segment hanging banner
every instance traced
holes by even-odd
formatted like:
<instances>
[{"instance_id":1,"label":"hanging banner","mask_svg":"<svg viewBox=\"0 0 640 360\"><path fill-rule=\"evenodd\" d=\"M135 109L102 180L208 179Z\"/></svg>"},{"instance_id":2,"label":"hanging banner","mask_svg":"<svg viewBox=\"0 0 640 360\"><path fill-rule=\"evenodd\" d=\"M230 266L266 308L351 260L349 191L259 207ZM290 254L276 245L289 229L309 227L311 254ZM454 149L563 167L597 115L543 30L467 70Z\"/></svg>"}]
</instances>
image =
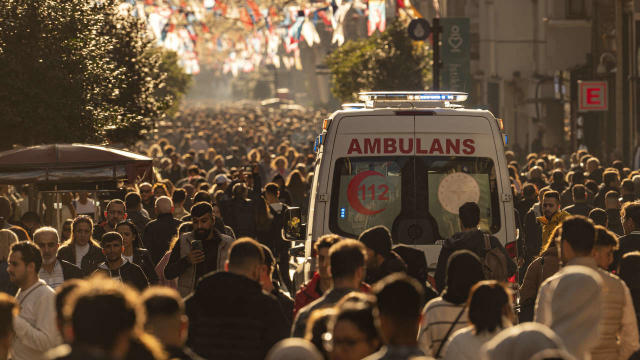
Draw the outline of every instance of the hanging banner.
<instances>
[{"instance_id":1,"label":"hanging banner","mask_svg":"<svg viewBox=\"0 0 640 360\"><path fill-rule=\"evenodd\" d=\"M370 0L369 3L368 31L368 36L371 36L377 28L381 32L385 31L386 25L386 4L385 0Z\"/></svg>"},{"instance_id":2,"label":"hanging banner","mask_svg":"<svg viewBox=\"0 0 640 360\"><path fill-rule=\"evenodd\" d=\"M471 92L470 53L470 18L441 18L440 23L442 28L441 47L442 75L442 90L467 92Z\"/></svg>"}]
</instances>

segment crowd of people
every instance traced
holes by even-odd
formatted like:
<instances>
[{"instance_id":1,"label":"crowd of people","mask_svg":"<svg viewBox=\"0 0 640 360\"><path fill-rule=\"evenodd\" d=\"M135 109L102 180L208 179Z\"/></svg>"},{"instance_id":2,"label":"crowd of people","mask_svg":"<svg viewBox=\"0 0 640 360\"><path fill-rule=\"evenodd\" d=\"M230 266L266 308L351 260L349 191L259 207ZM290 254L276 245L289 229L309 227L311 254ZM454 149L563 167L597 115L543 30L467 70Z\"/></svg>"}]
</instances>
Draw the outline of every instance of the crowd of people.
<instances>
[{"instance_id":1,"label":"crowd of people","mask_svg":"<svg viewBox=\"0 0 640 360\"><path fill-rule=\"evenodd\" d=\"M328 233L313 241L314 274L300 287L290 277L290 243L282 239L283 213L288 207L307 208L314 163L312 140L321 123L319 114L256 108L229 108L189 109L178 115L174 123L161 126L158 140L137 144L154 159L155 179L122 186L105 200L82 191L63 194L61 206L65 221L57 226L48 205L41 211L29 211L29 190L24 187L2 187L0 199L0 359L27 360L50 359L271 359L345 360L412 359L639 359L640 267L640 175L616 161L604 169L595 156L581 150L566 158L545 154L531 154L519 162L513 152L507 152L517 226L517 255L514 259L496 237L479 229L480 209L476 203L465 203L457 211L462 231L445 240L433 276L427 274L424 252L395 243L390 230L381 225L366 230L355 240Z\"/></svg>"}]
</instances>

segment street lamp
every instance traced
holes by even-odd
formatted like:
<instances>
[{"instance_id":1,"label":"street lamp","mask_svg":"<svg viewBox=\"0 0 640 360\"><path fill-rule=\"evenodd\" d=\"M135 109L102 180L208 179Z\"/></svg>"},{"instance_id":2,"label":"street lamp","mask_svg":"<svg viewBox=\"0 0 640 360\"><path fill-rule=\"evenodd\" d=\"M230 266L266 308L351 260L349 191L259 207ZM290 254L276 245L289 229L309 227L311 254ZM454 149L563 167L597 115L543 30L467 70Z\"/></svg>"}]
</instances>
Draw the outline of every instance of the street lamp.
<instances>
[{"instance_id":1,"label":"street lamp","mask_svg":"<svg viewBox=\"0 0 640 360\"><path fill-rule=\"evenodd\" d=\"M603 52L605 53L602 53L599 60L599 64L597 65L596 72L599 75L604 75L607 73L607 69L605 61L607 60L611 63L615 65L616 63L616 59L614 55L612 53L608 52ZM610 72L615 72L615 68Z\"/></svg>"}]
</instances>

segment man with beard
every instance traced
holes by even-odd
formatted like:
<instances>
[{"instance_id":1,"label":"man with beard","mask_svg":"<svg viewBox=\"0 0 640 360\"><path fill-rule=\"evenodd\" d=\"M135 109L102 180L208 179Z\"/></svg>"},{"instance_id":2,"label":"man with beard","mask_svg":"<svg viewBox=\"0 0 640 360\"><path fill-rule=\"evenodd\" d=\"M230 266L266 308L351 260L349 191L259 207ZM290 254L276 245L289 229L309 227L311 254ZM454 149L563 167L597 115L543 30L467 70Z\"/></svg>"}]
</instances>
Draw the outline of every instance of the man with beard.
<instances>
[{"instance_id":1,"label":"man with beard","mask_svg":"<svg viewBox=\"0 0 640 360\"><path fill-rule=\"evenodd\" d=\"M104 273L109 277L114 278L130 285L141 291L149 286L147 278L143 271L139 266L129 262L122 255L124 249L122 236L116 232L108 232L102 236L101 243L103 251L106 261L98 266L97 272Z\"/></svg>"},{"instance_id":2,"label":"man with beard","mask_svg":"<svg viewBox=\"0 0 640 360\"><path fill-rule=\"evenodd\" d=\"M76 278L82 278L83 274L81 269L75 265L66 261L57 259L59 244L59 239L57 230L51 227L44 227L35 231L33 239L34 243L40 248L43 260L42 267L39 272L39 277L47 283L54 290L61 285L65 280Z\"/></svg>"},{"instance_id":3,"label":"man with beard","mask_svg":"<svg viewBox=\"0 0 640 360\"><path fill-rule=\"evenodd\" d=\"M55 292L42 280L38 276L42 263L42 256L38 247L30 242L20 242L12 245L9 257L9 264L7 270L11 282L20 288L15 297L20 307L20 312L13 322L15 334L11 356L12 360L35 360L44 359L47 351L60 344L62 340L56 327L55 316Z\"/></svg>"},{"instance_id":4,"label":"man with beard","mask_svg":"<svg viewBox=\"0 0 640 360\"><path fill-rule=\"evenodd\" d=\"M570 216L570 214L560 209L560 200L558 192L554 191L549 191L544 194L542 205L542 215L536 219L541 228L541 237L540 242L536 243L527 244L528 248L533 247L538 254L543 245L549 242L554 229L563 222L563 220ZM537 239L530 239L533 240L539 240Z\"/></svg>"},{"instance_id":5,"label":"man with beard","mask_svg":"<svg viewBox=\"0 0 640 360\"><path fill-rule=\"evenodd\" d=\"M122 221L127 218L126 208L125 204L122 200L118 199L114 199L107 204L105 213L104 213L106 220L98 224L94 229L93 234L93 238L100 240L105 233L115 231L115 226Z\"/></svg>"},{"instance_id":6,"label":"man with beard","mask_svg":"<svg viewBox=\"0 0 640 360\"><path fill-rule=\"evenodd\" d=\"M215 227L215 218L213 214L213 207L208 202L200 202L191 207L191 212L193 231L182 234L177 242L173 244L169 261L164 271L165 278L169 280L178 278L178 290L181 296L185 297L193 291L197 280L202 276L212 271L223 270L233 238L220 233Z\"/></svg>"}]
</instances>

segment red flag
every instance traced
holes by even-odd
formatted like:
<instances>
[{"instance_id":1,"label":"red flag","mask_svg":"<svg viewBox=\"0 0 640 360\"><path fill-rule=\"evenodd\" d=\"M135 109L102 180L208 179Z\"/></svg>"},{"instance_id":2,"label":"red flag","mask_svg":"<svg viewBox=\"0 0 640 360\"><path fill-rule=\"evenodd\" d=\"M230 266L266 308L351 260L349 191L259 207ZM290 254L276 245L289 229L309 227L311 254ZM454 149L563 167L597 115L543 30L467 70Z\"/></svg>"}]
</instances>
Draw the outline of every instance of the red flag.
<instances>
[{"instance_id":1,"label":"red flag","mask_svg":"<svg viewBox=\"0 0 640 360\"><path fill-rule=\"evenodd\" d=\"M261 17L262 16L258 6L253 0L247 0L247 4L252 11L254 16L254 18L257 22Z\"/></svg>"},{"instance_id":2,"label":"red flag","mask_svg":"<svg viewBox=\"0 0 640 360\"><path fill-rule=\"evenodd\" d=\"M248 28L248 30L253 28L253 22L250 17L246 8L244 7L243 6L240 10L240 19L241 21L244 25L247 30Z\"/></svg>"},{"instance_id":3,"label":"red flag","mask_svg":"<svg viewBox=\"0 0 640 360\"><path fill-rule=\"evenodd\" d=\"M405 8L405 5L404 0L397 0L397 8Z\"/></svg>"}]
</instances>

